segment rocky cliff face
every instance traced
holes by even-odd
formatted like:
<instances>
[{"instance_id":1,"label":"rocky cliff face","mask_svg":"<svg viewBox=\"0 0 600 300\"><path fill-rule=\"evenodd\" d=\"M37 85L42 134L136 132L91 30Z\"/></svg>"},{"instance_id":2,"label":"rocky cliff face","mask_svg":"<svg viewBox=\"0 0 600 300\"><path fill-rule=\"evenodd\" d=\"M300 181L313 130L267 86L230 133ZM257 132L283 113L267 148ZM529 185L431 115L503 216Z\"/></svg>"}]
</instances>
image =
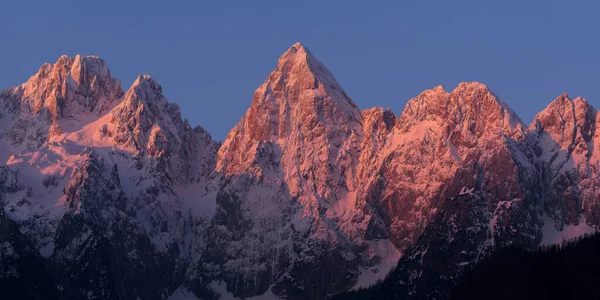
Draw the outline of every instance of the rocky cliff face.
<instances>
[{"instance_id":1,"label":"rocky cliff face","mask_svg":"<svg viewBox=\"0 0 600 300\"><path fill-rule=\"evenodd\" d=\"M449 181L441 188L435 214L422 233L401 259L392 277L395 281L383 283L393 285L396 297L414 299L443 299L448 297L464 270L499 248L511 245L532 249L538 246L556 243L597 230L598 226L593 216L597 211L595 204L598 175L594 168L595 130L596 110L583 98L570 99L564 93L537 115L526 131L505 131L493 140L488 134L488 141L475 147L461 162Z\"/></svg>"},{"instance_id":2,"label":"rocky cliff face","mask_svg":"<svg viewBox=\"0 0 600 300\"><path fill-rule=\"evenodd\" d=\"M5 128L12 144L39 147L50 138L80 126L109 110L123 94L119 80L113 79L103 60L97 57L77 55L74 59L63 55L54 65L44 64L37 73L22 85L4 92L3 103L7 110L7 115L5 119L11 118L12 124Z\"/></svg>"},{"instance_id":3,"label":"rocky cliff face","mask_svg":"<svg viewBox=\"0 0 600 300\"><path fill-rule=\"evenodd\" d=\"M326 69L308 50L298 43L292 46L279 60L276 68L256 92L251 106L244 117L232 130L218 153L217 170L221 184L216 196L217 209L212 228L223 230L217 234L211 234L211 252L220 248L219 253L227 252L227 258L218 253L213 256L223 265L219 270L227 275L223 277L235 296L250 296L264 293L271 285L276 293L292 298L324 298L329 295L352 287L353 283L345 278L356 276L360 258L356 256L355 244L346 229L338 222L339 214L346 207L339 207L341 201L347 201L344 205L351 205L353 199L343 200L356 190L356 172L363 133L361 112Z\"/></svg>"},{"instance_id":4,"label":"rocky cliff face","mask_svg":"<svg viewBox=\"0 0 600 300\"><path fill-rule=\"evenodd\" d=\"M582 221L581 216L585 214L585 219L589 224L598 225L599 220L597 214L598 200L598 158L594 150L598 147L596 135L597 112L584 98L569 99L567 95L563 94L556 99L543 111L536 116L530 127L529 137L536 146L535 150L539 161L543 166L542 177L548 187L544 195L545 200L544 209L548 217L553 221L552 225L558 230L562 230L564 226L573 225L579 225Z\"/></svg>"},{"instance_id":5,"label":"rocky cliff face","mask_svg":"<svg viewBox=\"0 0 600 300\"><path fill-rule=\"evenodd\" d=\"M221 145L200 127L193 128L181 116L180 109L163 96L161 86L148 75L141 75L125 93L100 58L87 56L61 57L54 65L46 64L28 82L0 93L0 190L1 284L16 284L35 295L63 298L159 299L176 298L224 299L274 296L289 299L322 299L354 288L365 287L383 277L398 263L399 296L418 298L443 298L465 268L477 262L481 256L507 244L530 248L597 230L600 210L596 195L599 186L596 135L597 111L584 99L559 96L527 128L516 114L484 85L476 82L462 83L450 93L439 86L410 100L400 116L379 107L360 111L321 62L299 42L283 53L273 71L256 91L249 109ZM32 274L32 266L44 271Z\"/></svg>"},{"instance_id":6,"label":"rocky cliff face","mask_svg":"<svg viewBox=\"0 0 600 300\"><path fill-rule=\"evenodd\" d=\"M389 131L375 155L370 155L370 160L363 161L363 188L358 195L378 210L384 216L387 229L393 242L398 248L403 249L413 244L438 208L438 201L443 197L442 192L454 178L459 167L468 159L476 159L505 145L497 142L506 136L518 138L523 135L521 120L483 85L478 83L462 83L453 91L449 93L439 86L432 90L428 90L408 102L404 111L392 129L384 129Z\"/></svg>"}]
</instances>

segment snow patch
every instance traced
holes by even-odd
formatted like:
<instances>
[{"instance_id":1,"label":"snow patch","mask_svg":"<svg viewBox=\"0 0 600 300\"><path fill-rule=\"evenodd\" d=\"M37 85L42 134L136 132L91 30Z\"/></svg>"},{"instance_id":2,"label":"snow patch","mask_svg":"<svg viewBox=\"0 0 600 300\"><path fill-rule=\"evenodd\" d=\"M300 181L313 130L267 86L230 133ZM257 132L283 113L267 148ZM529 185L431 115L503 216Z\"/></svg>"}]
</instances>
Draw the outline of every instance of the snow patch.
<instances>
[{"instance_id":1,"label":"snow patch","mask_svg":"<svg viewBox=\"0 0 600 300\"><path fill-rule=\"evenodd\" d=\"M199 299L192 292L185 288L180 286L180 287L173 292L167 299L168 300L190 300Z\"/></svg>"},{"instance_id":2,"label":"snow patch","mask_svg":"<svg viewBox=\"0 0 600 300\"><path fill-rule=\"evenodd\" d=\"M264 294L248 298L245 299L248 300L279 300L280 298L273 294L272 289L272 285Z\"/></svg>"},{"instance_id":3,"label":"snow patch","mask_svg":"<svg viewBox=\"0 0 600 300\"><path fill-rule=\"evenodd\" d=\"M381 263L375 267L368 269L361 267L358 268L360 273L357 282L351 290L356 290L368 287L374 284L379 280L383 280L387 274L389 274L396 266L401 256L401 253L388 238L382 240L372 241L368 241L371 247L382 259Z\"/></svg>"},{"instance_id":4,"label":"snow patch","mask_svg":"<svg viewBox=\"0 0 600 300\"><path fill-rule=\"evenodd\" d=\"M336 217L342 218L346 217L351 218L353 215L356 196L356 191L352 191L354 192L349 192L336 202L333 205L332 209Z\"/></svg>"},{"instance_id":5,"label":"snow patch","mask_svg":"<svg viewBox=\"0 0 600 300\"><path fill-rule=\"evenodd\" d=\"M435 136L441 136L440 134L439 125L437 121L423 121L418 123L411 127L410 131L404 135L404 142L408 142L421 140L426 139L430 139L430 133L435 133Z\"/></svg>"},{"instance_id":6,"label":"snow patch","mask_svg":"<svg viewBox=\"0 0 600 300\"><path fill-rule=\"evenodd\" d=\"M556 244L560 244L566 241L582 236L586 234L590 234L598 231L592 227L585 222L585 219L581 219L578 225L565 225L561 231L558 231L554 225L554 221L548 216L544 213L544 224L542 228L543 238L541 244L539 245L544 246Z\"/></svg>"},{"instance_id":7,"label":"snow patch","mask_svg":"<svg viewBox=\"0 0 600 300\"><path fill-rule=\"evenodd\" d=\"M52 242L50 242L48 243L42 247L41 247L39 251L41 256L45 258L49 258L53 253L55 248L55 244Z\"/></svg>"},{"instance_id":8,"label":"snow patch","mask_svg":"<svg viewBox=\"0 0 600 300\"><path fill-rule=\"evenodd\" d=\"M465 186L464 185L461 189L461 190L458 195L473 195L474 188L469 188Z\"/></svg>"}]
</instances>

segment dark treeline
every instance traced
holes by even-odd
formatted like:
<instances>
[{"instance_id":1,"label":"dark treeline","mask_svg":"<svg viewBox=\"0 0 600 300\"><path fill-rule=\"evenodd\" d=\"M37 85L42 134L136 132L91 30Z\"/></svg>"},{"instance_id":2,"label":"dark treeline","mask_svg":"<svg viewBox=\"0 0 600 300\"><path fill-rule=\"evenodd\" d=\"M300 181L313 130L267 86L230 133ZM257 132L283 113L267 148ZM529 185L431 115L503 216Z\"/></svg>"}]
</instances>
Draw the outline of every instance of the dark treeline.
<instances>
[{"instance_id":1,"label":"dark treeline","mask_svg":"<svg viewBox=\"0 0 600 300\"><path fill-rule=\"evenodd\" d=\"M20 232L17 224L6 216L3 209L0 209L0 299L31 299L48 300L59 299L54 281L47 270L48 266L44 264L44 261L40 254Z\"/></svg>"},{"instance_id":2,"label":"dark treeline","mask_svg":"<svg viewBox=\"0 0 600 300\"><path fill-rule=\"evenodd\" d=\"M465 272L454 291L449 298L453 300L490 299L600 299L600 234L595 234L557 245L542 247L535 251L528 251L520 248L512 247L504 248L481 261L472 269ZM406 299L406 286L399 284L399 275L395 270L384 280L367 289L348 292L332 298L337 300L372 299Z\"/></svg>"},{"instance_id":3,"label":"dark treeline","mask_svg":"<svg viewBox=\"0 0 600 300\"><path fill-rule=\"evenodd\" d=\"M536 251L527 251L517 248L505 248L478 264L463 276L451 299L600 299L600 234L596 234L558 245L540 248Z\"/></svg>"},{"instance_id":4,"label":"dark treeline","mask_svg":"<svg viewBox=\"0 0 600 300\"><path fill-rule=\"evenodd\" d=\"M405 299L406 291L406 285L400 285L400 274L397 268L392 271L382 280L380 280L368 288L362 288L355 291L349 291L335 296L329 299L331 300L369 300L392 299Z\"/></svg>"}]
</instances>

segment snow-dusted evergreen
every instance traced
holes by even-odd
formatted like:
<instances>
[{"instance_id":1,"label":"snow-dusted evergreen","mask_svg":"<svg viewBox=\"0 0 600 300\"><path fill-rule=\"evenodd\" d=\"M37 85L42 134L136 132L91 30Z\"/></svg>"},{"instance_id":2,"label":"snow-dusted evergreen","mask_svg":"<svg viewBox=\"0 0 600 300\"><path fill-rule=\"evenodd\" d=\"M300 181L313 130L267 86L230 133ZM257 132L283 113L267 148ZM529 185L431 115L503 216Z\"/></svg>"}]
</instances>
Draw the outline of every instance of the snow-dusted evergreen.
<instances>
[{"instance_id":1,"label":"snow-dusted evergreen","mask_svg":"<svg viewBox=\"0 0 600 300\"><path fill-rule=\"evenodd\" d=\"M347 290L368 286L384 276L399 262L404 296L441 298L465 268L499 246L517 245L529 248L559 242L597 229L600 221L598 140L596 136L597 112L584 98L571 99L562 94L527 127L509 107L480 82L462 83L450 93L439 86L410 100L400 116L379 107L360 111L323 64L298 42L281 56L275 68L255 93L249 109L221 145L200 127L193 128L182 117L178 106L167 101L159 84L148 75L140 75L125 93L102 59L91 56L61 57L54 65L46 64L23 85L0 92L0 253L0 282L28 290L26 282L34 282L33 293L51 298L132 299L210 299L249 298L322 299ZM44 270L32 273L32 265Z\"/></svg>"}]
</instances>

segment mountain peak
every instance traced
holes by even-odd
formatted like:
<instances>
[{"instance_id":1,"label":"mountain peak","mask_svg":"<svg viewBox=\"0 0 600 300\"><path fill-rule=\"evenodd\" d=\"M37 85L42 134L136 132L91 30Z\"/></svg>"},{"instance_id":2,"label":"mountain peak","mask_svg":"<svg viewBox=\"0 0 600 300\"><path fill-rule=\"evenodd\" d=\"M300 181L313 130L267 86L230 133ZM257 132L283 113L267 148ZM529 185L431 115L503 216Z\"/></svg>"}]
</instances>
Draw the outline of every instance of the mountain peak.
<instances>
[{"instance_id":1,"label":"mountain peak","mask_svg":"<svg viewBox=\"0 0 600 300\"><path fill-rule=\"evenodd\" d=\"M123 102L127 103L132 102L137 103L139 102L148 105L152 108L154 103L158 104L159 103L163 104L167 102L163 94L161 85L148 74L140 74L132 84L125 94ZM133 106L137 107L138 103Z\"/></svg>"},{"instance_id":2,"label":"mountain peak","mask_svg":"<svg viewBox=\"0 0 600 300\"><path fill-rule=\"evenodd\" d=\"M293 55L299 55L301 56L312 55L309 49L305 47L299 42L297 42L291 46L281 57L285 57Z\"/></svg>"},{"instance_id":3,"label":"mountain peak","mask_svg":"<svg viewBox=\"0 0 600 300\"><path fill-rule=\"evenodd\" d=\"M400 117L400 123L404 130L410 130L414 124L421 122L427 122L431 121L451 124L453 125L467 123L478 128L477 134L480 135L487 131L494 133L503 133L512 137L520 136L521 129L524 125L521 120L511 108L493 93L489 89L486 85L479 82L462 82L450 93L446 92L441 86L437 86L432 90L427 90L407 102L405 108Z\"/></svg>"},{"instance_id":4,"label":"mountain peak","mask_svg":"<svg viewBox=\"0 0 600 300\"><path fill-rule=\"evenodd\" d=\"M583 98L584 97L579 96L573 99L569 97L568 93L564 92L555 98L548 106L548 108L552 107L565 105L568 104L568 105L580 103L580 102L587 105L588 103L587 99Z\"/></svg>"},{"instance_id":5,"label":"mountain peak","mask_svg":"<svg viewBox=\"0 0 600 300\"><path fill-rule=\"evenodd\" d=\"M14 123L10 129L11 142L15 145L38 146L52 138L61 134L78 130L84 125L99 118L117 104L123 95L120 80L112 78L104 60L95 56L76 55L74 58L66 55L61 55L54 64L44 63L37 72L24 83L8 91L12 104L10 112L14 117ZM30 135L23 132L35 132Z\"/></svg>"},{"instance_id":6,"label":"mountain peak","mask_svg":"<svg viewBox=\"0 0 600 300\"><path fill-rule=\"evenodd\" d=\"M74 64L80 65L85 64L90 67L94 67L99 66L105 67L106 63L103 59L97 56L91 55L86 55L76 54L75 58L72 59Z\"/></svg>"},{"instance_id":7,"label":"mountain peak","mask_svg":"<svg viewBox=\"0 0 600 300\"><path fill-rule=\"evenodd\" d=\"M50 110L53 120L64 119L70 123L90 114L97 116L109 109L123 94L120 80L113 78L103 59L96 56L77 55L73 58L63 54L54 64L45 63L40 67L39 71L20 87L23 91L22 100L25 104L24 111L35 114L45 107Z\"/></svg>"},{"instance_id":8,"label":"mountain peak","mask_svg":"<svg viewBox=\"0 0 600 300\"><path fill-rule=\"evenodd\" d=\"M96 56L88 56L77 54L74 58L67 55L61 55L54 64L44 63L36 74L31 77L23 86L27 89L48 89L48 92L57 89L63 94L62 97L67 99L66 90L71 90L78 94L87 94L104 89L115 90L115 95L110 95L117 97L122 93L119 80L111 77L111 74L104 60ZM107 90L102 92L108 92Z\"/></svg>"},{"instance_id":9,"label":"mountain peak","mask_svg":"<svg viewBox=\"0 0 600 300\"><path fill-rule=\"evenodd\" d=\"M434 87L433 91L437 93L447 93L447 92L443 86L442 85L438 85Z\"/></svg>"},{"instance_id":10,"label":"mountain peak","mask_svg":"<svg viewBox=\"0 0 600 300\"><path fill-rule=\"evenodd\" d=\"M53 65L53 69L62 69L72 71L83 68L87 69L93 73L103 71L103 69L107 69L105 61L101 58L97 56L77 54L73 57L66 55L61 55ZM41 67L43 67L50 64L46 63Z\"/></svg>"},{"instance_id":11,"label":"mountain peak","mask_svg":"<svg viewBox=\"0 0 600 300\"><path fill-rule=\"evenodd\" d=\"M583 97L579 96L574 99L573 100L574 103L577 103L581 102L583 104L587 105L588 103L587 99Z\"/></svg>"},{"instance_id":12,"label":"mountain peak","mask_svg":"<svg viewBox=\"0 0 600 300\"><path fill-rule=\"evenodd\" d=\"M485 90L488 90L489 92L489 88L484 84L480 82L476 81L472 81L470 82L463 82L459 83L456 89L460 90L465 89Z\"/></svg>"},{"instance_id":13,"label":"mountain peak","mask_svg":"<svg viewBox=\"0 0 600 300\"><path fill-rule=\"evenodd\" d=\"M55 67L62 66L66 66L70 68L72 64L74 59L71 57L67 55L61 55L58 59L54 64L53 66Z\"/></svg>"},{"instance_id":14,"label":"mountain peak","mask_svg":"<svg viewBox=\"0 0 600 300\"><path fill-rule=\"evenodd\" d=\"M301 43L298 42L293 45L285 52L282 54L278 60L277 69L278 69L295 73L308 72L313 72L323 65L317 60L314 57L308 48L304 47Z\"/></svg>"},{"instance_id":15,"label":"mountain peak","mask_svg":"<svg viewBox=\"0 0 600 300\"><path fill-rule=\"evenodd\" d=\"M563 105L572 101L567 92L563 92L563 93L556 97L548 106L561 105Z\"/></svg>"},{"instance_id":16,"label":"mountain peak","mask_svg":"<svg viewBox=\"0 0 600 300\"><path fill-rule=\"evenodd\" d=\"M308 52L308 49L303 46L300 42L295 42L288 50L288 51L301 52Z\"/></svg>"},{"instance_id":17,"label":"mountain peak","mask_svg":"<svg viewBox=\"0 0 600 300\"><path fill-rule=\"evenodd\" d=\"M431 89L427 89L422 92L416 97L429 96L427 97L445 96L449 95L449 94L442 85L438 85Z\"/></svg>"},{"instance_id":18,"label":"mountain peak","mask_svg":"<svg viewBox=\"0 0 600 300\"><path fill-rule=\"evenodd\" d=\"M572 110L573 102L574 102L569 96L566 92L564 92L558 96L549 104L547 106L544 110L537 114L540 115L540 116L547 113L555 114L560 113L561 115L564 111L568 111ZM537 115L536 118L537 120Z\"/></svg>"},{"instance_id":19,"label":"mountain peak","mask_svg":"<svg viewBox=\"0 0 600 300\"><path fill-rule=\"evenodd\" d=\"M104 60L96 56L84 56L78 54L73 61L70 70L71 76L75 82L79 85L84 84L92 84L93 81L96 80L106 81L111 80L109 71Z\"/></svg>"},{"instance_id":20,"label":"mountain peak","mask_svg":"<svg viewBox=\"0 0 600 300\"><path fill-rule=\"evenodd\" d=\"M554 99L544 110L540 112L534 117L534 121L530 124L530 129L543 128L547 131L556 136L563 131L565 124L572 127L576 125L580 127L580 131L589 126L584 123L593 123L596 110L588 102L584 97L578 97L572 100L566 92L565 92ZM561 141L564 139L556 137L556 139Z\"/></svg>"},{"instance_id":21,"label":"mountain peak","mask_svg":"<svg viewBox=\"0 0 600 300\"><path fill-rule=\"evenodd\" d=\"M291 192L299 193L301 182L305 179L302 174L312 176L319 172L303 170L310 165L304 162L319 160L323 163L319 167L321 174L320 178L341 178L340 171L333 167L338 159L347 156L346 152L338 154L344 143L349 143L350 138L362 134L362 117L359 109L346 94L334 77L321 62L314 57L309 50L300 43L296 43L279 58L277 66L269 75L265 81L256 91L250 107L240 121L230 132L219 152L218 170L224 170L230 174L254 170L252 155L257 154L258 145L272 145L274 152L281 151L283 156L281 167L284 173L297 179L290 187ZM317 186L317 191L325 191L326 180L320 180L324 186ZM239 155L240 148L244 152L244 156ZM259 161L256 166L265 165ZM317 152L313 149L322 149Z\"/></svg>"},{"instance_id":22,"label":"mountain peak","mask_svg":"<svg viewBox=\"0 0 600 300\"><path fill-rule=\"evenodd\" d=\"M150 87L162 90L162 89L159 83L150 76L152 75L146 74L140 74L133 83L132 86L133 87L146 85Z\"/></svg>"},{"instance_id":23,"label":"mountain peak","mask_svg":"<svg viewBox=\"0 0 600 300\"><path fill-rule=\"evenodd\" d=\"M292 129L291 125L296 121L304 127L310 126L304 123L307 117L315 117L315 122L329 126L340 122L344 123L360 120L360 111L325 66L311 54L309 50L300 43L296 43L291 47L279 58L277 66L269 75L263 84L256 90L251 106L247 112L244 121L247 128L246 132L251 134L253 140L268 140L278 137L287 138ZM294 120L304 114L304 120Z\"/></svg>"}]
</instances>

